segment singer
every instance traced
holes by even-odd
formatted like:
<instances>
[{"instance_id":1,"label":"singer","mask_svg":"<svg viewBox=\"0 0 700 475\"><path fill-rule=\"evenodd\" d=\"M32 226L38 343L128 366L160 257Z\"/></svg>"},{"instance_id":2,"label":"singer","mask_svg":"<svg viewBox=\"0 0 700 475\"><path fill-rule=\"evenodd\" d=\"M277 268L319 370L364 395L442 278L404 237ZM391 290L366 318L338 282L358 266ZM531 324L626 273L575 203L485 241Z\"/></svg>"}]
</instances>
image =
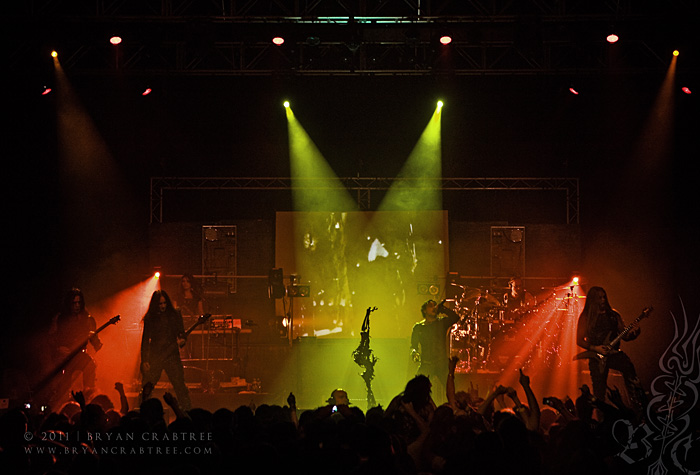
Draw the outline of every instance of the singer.
<instances>
[{"instance_id":1,"label":"singer","mask_svg":"<svg viewBox=\"0 0 700 475\"><path fill-rule=\"evenodd\" d=\"M413 361L420 363L417 373L429 377L434 389L433 396L437 404L445 398L445 386L447 379L449 358L447 344L447 331L459 320L459 316L452 310L444 306L445 299L439 304L433 300L428 300L421 306L422 320L414 325L411 338L411 354Z\"/></svg>"}]
</instances>

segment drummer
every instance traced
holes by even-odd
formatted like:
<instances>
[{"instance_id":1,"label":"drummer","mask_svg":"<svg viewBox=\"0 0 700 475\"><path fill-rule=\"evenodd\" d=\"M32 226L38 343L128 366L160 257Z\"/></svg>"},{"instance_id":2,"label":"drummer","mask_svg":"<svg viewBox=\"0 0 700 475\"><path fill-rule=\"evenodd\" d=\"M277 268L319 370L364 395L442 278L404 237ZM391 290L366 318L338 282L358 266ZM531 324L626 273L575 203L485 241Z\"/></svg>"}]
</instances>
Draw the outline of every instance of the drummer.
<instances>
[{"instance_id":1,"label":"drummer","mask_svg":"<svg viewBox=\"0 0 700 475\"><path fill-rule=\"evenodd\" d=\"M509 291L503 295L503 305L506 309L506 320L516 320L524 315L535 303L535 297L523 288L523 283L521 278L516 276L511 278L508 283Z\"/></svg>"}]
</instances>

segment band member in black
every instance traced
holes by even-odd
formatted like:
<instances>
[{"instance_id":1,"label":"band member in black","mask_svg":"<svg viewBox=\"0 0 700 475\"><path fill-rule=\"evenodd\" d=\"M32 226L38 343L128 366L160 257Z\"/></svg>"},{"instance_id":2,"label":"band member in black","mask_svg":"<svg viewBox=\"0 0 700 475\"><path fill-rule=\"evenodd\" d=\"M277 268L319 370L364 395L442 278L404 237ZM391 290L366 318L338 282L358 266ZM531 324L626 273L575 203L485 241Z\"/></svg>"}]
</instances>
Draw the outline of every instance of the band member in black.
<instances>
[{"instance_id":1,"label":"band member in black","mask_svg":"<svg viewBox=\"0 0 700 475\"><path fill-rule=\"evenodd\" d=\"M173 305L180 310L183 316L198 317L204 313L204 300L192 274L184 274L181 278L180 285Z\"/></svg>"},{"instance_id":2,"label":"band member in black","mask_svg":"<svg viewBox=\"0 0 700 475\"><path fill-rule=\"evenodd\" d=\"M155 386L164 369L174 389L180 406L185 410L191 409L191 404L188 389L185 383L183 366L178 349L185 345L185 332L181 313L174 307L167 293L162 290L158 290L153 293L148 310L143 319L143 330L141 346L141 367L144 388L150 384Z\"/></svg>"},{"instance_id":3,"label":"band member in black","mask_svg":"<svg viewBox=\"0 0 700 475\"><path fill-rule=\"evenodd\" d=\"M96 321L86 310L83 292L77 288L73 288L65 295L60 313L55 317L52 331L56 347L56 357L60 363L66 363L64 374L67 378L65 390L68 391L73 373L82 372L83 386L83 391L94 390L96 381L96 363L87 351L88 342L96 352L103 346L96 332ZM69 362L64 360L74 353L74 355Z\"/></svg>"},{"instance_id":4,"label":"band member in black","mask_svg":"<svg viewBox=\"0 0 700 475\"><path fill-rule=\"evenodd\" d=\"M516 320L524 315L534 303L535 299L529 292L524 289L522 280L518 277L512 277L508 283L509 291L503 295L503 304L506 308L506 320Z\"/></svg>"},{"instance_id":5,"label":"band member in black","mask_svg":"<svg viewBox=\"0 0 700 475\"><path fill-rule=\"evenodd\" d=\"M445 389L449 368L449 358L447 344L447 332L459 319L459 315L452 310L444 306L444 302L439 304L433 300L428 300L420 307L424 319L413 326L411 341L411 355L414 361L420 363L417 374L421 374L429 377L436 390L432 392L442 398L445 393Z\"/></svg>"},{"instance_id":6,"label":"band member in black","mask_svg":"<svg viewBox=\"0 0 700 475\"><path fill-rule=\"evenodd\" d=\"M617 370L622 374L630 401L636 410L641 410L644 399L644 393L633 364L627 354L615 348L606 345L623 331L625 326L619 313L610 306L605 289L598 287L592 287L587 293L585 305L578 319L577 332L577 344L584 349L606 356L606 363L603 369L598 358L589 358L589 366L594 396L601 400L605 400L607 385L607 380L609 369ZM641 333L638 327L623 336L622 340L627 341L635 339Z\"/></svg>"}]
</instances>

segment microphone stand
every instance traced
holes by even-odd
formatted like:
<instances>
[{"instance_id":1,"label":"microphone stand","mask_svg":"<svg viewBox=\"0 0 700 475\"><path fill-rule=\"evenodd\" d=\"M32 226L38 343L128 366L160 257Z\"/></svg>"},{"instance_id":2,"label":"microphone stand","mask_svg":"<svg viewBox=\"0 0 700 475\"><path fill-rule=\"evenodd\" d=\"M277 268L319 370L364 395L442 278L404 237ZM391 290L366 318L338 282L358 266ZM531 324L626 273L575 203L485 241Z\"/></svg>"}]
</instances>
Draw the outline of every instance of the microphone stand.
<instances>
[{"instance_id":1,"label":"microphone stand","mask_svg":"<svg viewBox=\"0 0 700 475\"><path fill-rule=\"evenodd\" d=\"M377 405L371 385L371 382L374 377L374 366L378 360L376 356L372 354L370 346L370 325L369 318L371 313L378 309L375 307L368 307L361 329L361 338L360 343L356 349L352 353L353 359L359 366L364 368L365 370L361 375L365 383L367 391L367 410Z\"/></svg>"}]
</instances>

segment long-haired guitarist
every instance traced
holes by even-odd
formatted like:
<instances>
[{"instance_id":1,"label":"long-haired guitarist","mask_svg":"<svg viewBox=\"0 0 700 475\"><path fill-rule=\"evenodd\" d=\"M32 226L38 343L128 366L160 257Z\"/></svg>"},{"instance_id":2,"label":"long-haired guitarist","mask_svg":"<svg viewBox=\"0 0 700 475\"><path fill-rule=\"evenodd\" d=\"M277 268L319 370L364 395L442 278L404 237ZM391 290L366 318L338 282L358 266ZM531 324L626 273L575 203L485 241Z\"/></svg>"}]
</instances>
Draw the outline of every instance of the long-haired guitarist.
<instances>
[{"instance_id":1,"label":"long-haired guitarist","mask_svg":"<svg viewBox=\"0 0 700 475\"><path fill-rule=\"evenodd\" d=\"M144 388L149 382L155 386L164 369L172 385L181 408L188 411L191 407L188 389L185 383L183 364L181 360L179 350L185 343L185 331L181 313L174 307L168 294L162 290L157 290L152 295L147 312L143 319L143 330L141 346L141 367Z\"/></svg>"},{"instance_id":2,"label":"long-haired guitarist","mask_svg":"<svg viewBox=\"0 0 700 475\"><path fill-rule=\"evenodd\" d=\"M621 315L610 306L606 292L602 287L591 287L587 294L585 305L578 319L577 332L577 344L586 350L581 356L589 359L589 366L594 396L602 401L605 401L608 374L610 369L618 370L623 377L630 401L636 410L642 410L644 393L642 389L633 364L629 356L610 343L616 340L630 341L635 339L640 333L640 327L625 328Z\"/></svg>"},{"instance_id":3,"label":"long-haired guitarist","mask_svg":"<svg viewBox=\"0 0 700 475\"><path fill-rule=\"evenodd\" d=\"M79 288L73 288L64 295L61 312L54 319L52 331L55 340L58 362L74 354L71 361L66 366L65 373L69 376L76 372L82 372L84 391L94 390L96 381L96 363L87 351L87 340L96 352L103 346L96 332L96 321L86 310L84 294Z\"/></svg>"}]
</instances>

